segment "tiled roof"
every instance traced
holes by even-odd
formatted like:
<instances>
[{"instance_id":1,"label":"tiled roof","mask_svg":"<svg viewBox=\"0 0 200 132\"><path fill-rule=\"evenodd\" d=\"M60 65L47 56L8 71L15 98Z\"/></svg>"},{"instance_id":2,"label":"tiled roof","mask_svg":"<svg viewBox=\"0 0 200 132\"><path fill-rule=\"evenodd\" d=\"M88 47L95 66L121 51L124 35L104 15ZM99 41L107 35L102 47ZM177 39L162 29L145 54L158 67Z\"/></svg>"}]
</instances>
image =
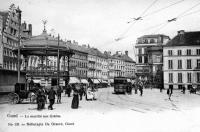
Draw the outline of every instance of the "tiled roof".
<instances>
[{"instance_id":1,"label":"tiled roof","mask_svg":"<svg viewBox=\"0 0 200 132\"><path fill-rule=\"evenodd\" d=\"M135 63L135 61L132 61L134 60L127 55L125 54L119 55L121 54L115 54L111 56L115 59L123 60L127 62L131 62Z\"/></svg>"},{"instance_id":2,"label":"tiled roof","mask_svg":"<svg viewBox=\"0 0 200 132\"><path fill-rule=\"evenodd\" d=\"M88 48L88 54L98 56L99 57L106 58L106 55L104 54L96 48Z\"/></svg>"},{"instance_id":3,"label":"tiled roof","mask_svg":"<svg viewBox=\"0 0 200 132\"><path fill-rule=\"evenodd\" d=\"M135 63L135 61L133 61L133 59L129 57L129 56L125 54L126 55L122 55L123 60L128 61L126 62L131 62Z\"/></svg>"},{"instance_id":4,"label":"tiled roof","mask_svg":"<svg viewBox=\"0 0 200 132\"><path fill-rule=\"evenodd\" d=\"M195 31L197 32L184 32L183 34L179 34L177 35L165 45L168 46L188 46L199 45L200 47L200 31Z\"/></svg>"},{"instance_id":5,"label":"tiled roof","mask_svg":"<svg viewBox=\"0 0 200 132\"><path fill-rule=\"evenodd\" d=\"M88 53L88 49L84 47L77 44L73 44L68 42L66 44L70 49L81 52L86 53Z\"/></svg>"}]
</instances>

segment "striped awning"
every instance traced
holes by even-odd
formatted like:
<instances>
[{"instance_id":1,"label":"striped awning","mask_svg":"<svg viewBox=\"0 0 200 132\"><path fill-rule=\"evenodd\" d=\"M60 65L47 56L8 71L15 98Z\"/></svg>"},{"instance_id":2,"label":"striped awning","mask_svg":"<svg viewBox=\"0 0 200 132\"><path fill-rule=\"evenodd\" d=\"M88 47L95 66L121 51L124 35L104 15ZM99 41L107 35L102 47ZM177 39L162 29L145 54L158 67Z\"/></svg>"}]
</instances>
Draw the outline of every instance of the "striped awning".
<instances>
[{"instance_id":1,"label":"striped awning","mask_svg":"<svg viewBox=\"0 0 200 132\"><path fill-rule=\"evenodd\" d=\"M70 81L69 82L70 84L75 83L80 83L80 80L76 77L70 77Z\"/></svg>"},{"instance_id":2,"label":"striped awning","mask_svg":"<svg viewBox=\"0 0 200 132\"><path fill-rule=\"evenodd\" d=\"M88 84L89 82L85 79L81 79L81 83Z\"/></svg>"}]
</instances>

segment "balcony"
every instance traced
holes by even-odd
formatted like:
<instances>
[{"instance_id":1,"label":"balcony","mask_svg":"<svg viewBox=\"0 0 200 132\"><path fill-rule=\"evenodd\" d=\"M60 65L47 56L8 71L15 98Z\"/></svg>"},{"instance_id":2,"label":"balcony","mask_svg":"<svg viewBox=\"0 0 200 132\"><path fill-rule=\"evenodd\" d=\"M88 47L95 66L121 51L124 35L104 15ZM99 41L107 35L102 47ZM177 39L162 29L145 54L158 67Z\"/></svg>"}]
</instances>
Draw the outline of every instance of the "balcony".
<instances>
[{"instance_id":1,"label":"balcony","mask_svg":"<svg viewBox=\"0 0 200 132\"><path fill-rule=\"evenodd\" d=\"M53 70L43 71L45 70L28 70L27 72L27 76L33 76L42 77L44 76L49 77L47 76L53 77L57 77L58 76L58 72ZM59 74L60 77L65 77L69 76L69 72L67 71L60 71Z\"/></svg>"}]
</instances>

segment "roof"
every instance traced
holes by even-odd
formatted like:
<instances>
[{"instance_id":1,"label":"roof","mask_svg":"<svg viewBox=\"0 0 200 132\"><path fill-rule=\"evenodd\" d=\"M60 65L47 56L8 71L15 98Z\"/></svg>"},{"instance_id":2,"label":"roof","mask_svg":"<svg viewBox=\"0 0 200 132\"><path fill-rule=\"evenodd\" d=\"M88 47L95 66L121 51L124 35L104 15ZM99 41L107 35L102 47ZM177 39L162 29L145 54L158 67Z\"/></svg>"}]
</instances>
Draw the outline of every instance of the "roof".
<instances>
[{"instance_id":1,"label":"roof","mask_svg":"<svg viewBox=\"0 0 200 132\"><path fill-rule=\"evenodd\" d=\"M154 38L162 36L165 37L170 37L163 34L152 34L150 35L144 35L138 38Z\"/></svg>"},{"instance_id":2,"label":"roof","mask_svg":"<svg viewBox=\"0 0 200 132\"><path fill-rule=\"evenodd\" d=\"M23 47L27 47L27 46L29 47L34 46L32 47L39 46L53 46L57 47L58 45L58 40L57 36L56 38L50 35L49 36L45 30L44 30L42 34L35 36L31 37L31 38L24 41L23 42ZM59 47L66 47L66 45L63 41L59 40Z\"/></svg>"},{"instance_id":3,"label":"roof","mask_svg":"<svg viewBox=\"0 0 200 132\"><path fill-rule=\"evenodd\" d=\"M127 55L125 54L126 55L122 55L123 60L127 62L131 62L135 63L135 61L133 61L133 59Z\"/></svg>"},{"instance_id":4,"label":"roof","mask_svg":"<svg viewBox=\"0 0 200 132\"><path fill-rule=\"evenodd\" d=\"M88 48L88 54L93 55L104 58L107 58L105 54L104 54L96 48Z\"/></svg>"},{"instance_id":5,"label":"roof","mask_svg":"<svg viewBox=\"0 0 200 132\"><path fill-rule=\"evenodd\" d=\"M193 32L184 32L181 34L176 35L176 36L165 45L166 47L169 46L192 46L196 45L200 46L200 31L197 31Z\"/></svg>"},{"instance_id":6,"label":"roof","mask_svg":"<svg viewBox=\"0 0 200 132\"><path fill-rule=\"evenodd\" d=\"M46 30L44 30L42 34L37 36L34 36L24 41L20 47L20 52L25 55L43 55L54 56L58 54L58 47L61 55L65 55L69 54L69 55L73 54L73 51L61 40L58 41L58 38L55 38L47 34ZM13 51L17 53L18 52L17 48L13 50ZM59 46L58 46L58 42L59 42Z\"/></svg>"},{"instance_id":7,"label":"roof","mask_svg":"<svg viewBox=\"0 0 200 132\"><path fill-rule=\"evenodd\" d=\"M68 42L65 44L71 49L75 51L82 52L82 53L86 53L87 54L88 53L88 49L84 47L77 44L73 44Z\"/></svg>"}]
</instances>

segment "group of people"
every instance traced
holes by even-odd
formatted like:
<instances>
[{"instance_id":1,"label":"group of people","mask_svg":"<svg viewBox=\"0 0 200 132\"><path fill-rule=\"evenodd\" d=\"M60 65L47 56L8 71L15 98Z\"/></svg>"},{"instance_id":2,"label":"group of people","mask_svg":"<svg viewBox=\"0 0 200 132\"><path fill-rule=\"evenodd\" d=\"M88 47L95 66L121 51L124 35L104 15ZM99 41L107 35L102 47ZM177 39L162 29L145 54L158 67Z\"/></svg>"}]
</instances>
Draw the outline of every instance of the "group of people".
<instances>
[{"instance_id":1,"label":"group of people","mask_svg":"<svg viewBox=\"0 0 200 132\"><path fill-rule=\"evenodd\" d=\"M55 99L57 95L57 103L61 103L61 96L62 90L59 86L56 91L53 89L53 87L51 87L51 89L48 91L42 87L39 87L39 88L36 94L37 96L37 101L36 99L37 103L37 109L40 110L45 108L45 103L47 103L47 97L48 95L49 103L48 109L53 110L53 104L55 103Z\"/></svg>"},{"instance_id":2,"label":"group of people","mask_svg":"<svg viewBox=\"0 0 200 132\"><path fill-rule=\"evenodd\" d=\"M45 108L45 103L47 103L47 97L48 95L49 103L48 109L53 110L53 104L55 103L56 95L57 97L57 102L58 104L61 103L61 95L63 91L64 90L60 88L62 87L56 87L54 91L54 87L51 87L51 89L47 91L43 87L39 87L37 93L36 92L37 98L37 109L40 110ZM82 97L86 95L86 86L82 84L69 84L65 89L65 96L67 93L68 97L71 97L72 90L73 92L73 97L72 101L71 108L76 109L79 107L79 97L81 101L82 99Z\"/></svg>"}]
</instances>

